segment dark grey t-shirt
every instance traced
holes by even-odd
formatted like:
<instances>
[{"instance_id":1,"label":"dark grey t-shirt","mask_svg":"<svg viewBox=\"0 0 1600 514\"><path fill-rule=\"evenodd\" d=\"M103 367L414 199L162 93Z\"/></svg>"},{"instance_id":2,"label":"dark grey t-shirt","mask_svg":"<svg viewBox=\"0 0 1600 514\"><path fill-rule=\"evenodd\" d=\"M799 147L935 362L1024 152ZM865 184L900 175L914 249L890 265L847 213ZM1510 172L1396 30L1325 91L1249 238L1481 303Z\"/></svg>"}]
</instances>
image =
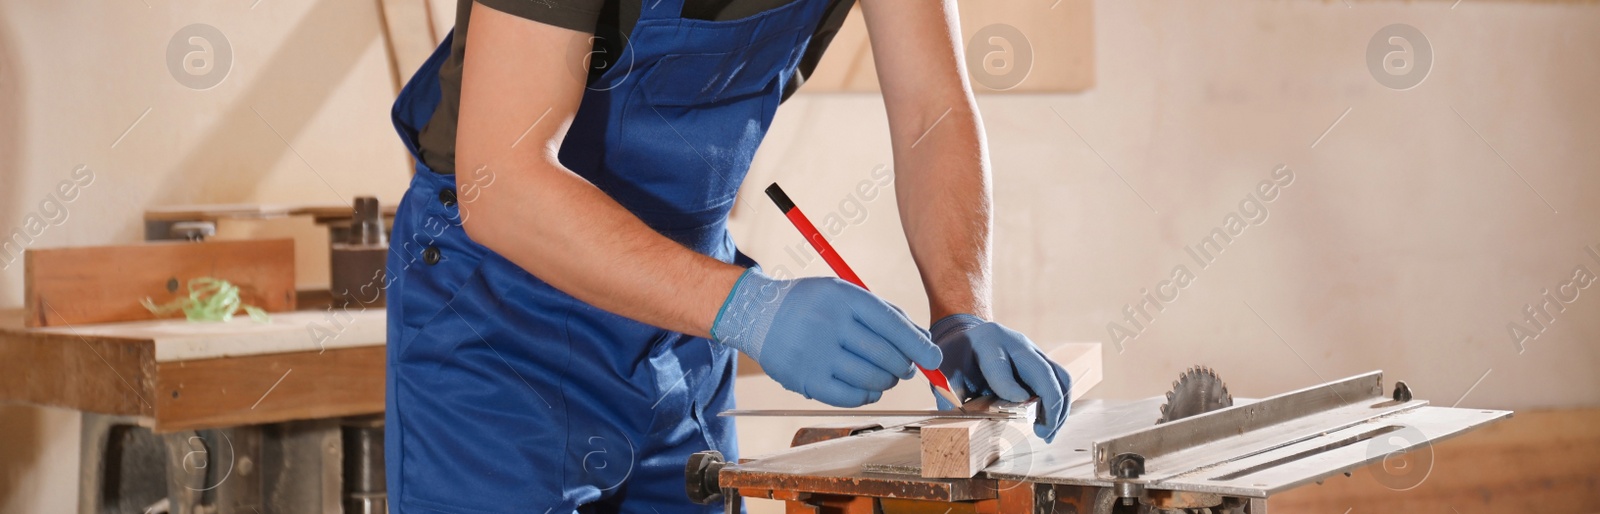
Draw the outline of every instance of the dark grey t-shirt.
<instances>
[{"instance_id":1,"label":"dark grey t-shirt","mask_svg":"<svg viewBox=\"0 0 1600 514\"><path fill-rule=\"evenodd\" d=\"M438 173L453 173L464 53L471 8L474 1L503 12L547 24L595 35L589 74L590 82L613 64L605 60L621 55L626 35L630 34L639 17L644 2L656 2L660 0L457 0L458 4L454 38L449 59L440 67L441 102L418 136L423 163ZM812 71L848 14L855 0L825 0L830 3L801 61L796 79L789 83L783 97L788 98ZM824 1L820 0L685 0L682 15L687 18L710 20L729 20L743 18L781 6L793 1Z\"/></svg>"}]
</instances>

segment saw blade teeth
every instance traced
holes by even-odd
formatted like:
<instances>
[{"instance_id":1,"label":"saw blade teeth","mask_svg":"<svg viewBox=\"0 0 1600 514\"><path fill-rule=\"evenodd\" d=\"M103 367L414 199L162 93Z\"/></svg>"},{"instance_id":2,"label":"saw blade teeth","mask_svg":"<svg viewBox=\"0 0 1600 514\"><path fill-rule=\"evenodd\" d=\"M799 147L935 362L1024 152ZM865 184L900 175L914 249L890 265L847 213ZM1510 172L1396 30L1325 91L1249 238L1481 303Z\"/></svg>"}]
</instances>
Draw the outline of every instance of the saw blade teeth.
<instances>
[{"instance_id":1,"label":"saw blade teeth","mask_svg":"<svg viewBox=\"0 0 1600 514\"><path fill-rule=\"evenodd\" d=\"M1172 384L1172 388L1165 395L1166 403L1160 406L1161 415L1157 423L1163 423L1196 415L1233 405L1233 398L1225 383L1209 365L1193 365L1183 370Z\"/></svg>"}]
</instances>

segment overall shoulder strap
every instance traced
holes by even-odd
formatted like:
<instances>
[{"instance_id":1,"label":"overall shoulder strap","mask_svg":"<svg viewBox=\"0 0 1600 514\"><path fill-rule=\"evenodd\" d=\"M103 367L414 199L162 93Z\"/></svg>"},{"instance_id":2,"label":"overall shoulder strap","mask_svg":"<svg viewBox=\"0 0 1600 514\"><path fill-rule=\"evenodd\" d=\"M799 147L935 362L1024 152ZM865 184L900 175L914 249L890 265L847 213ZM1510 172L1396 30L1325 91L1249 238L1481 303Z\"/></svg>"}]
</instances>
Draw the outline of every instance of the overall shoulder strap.
<instances>
[{"instance_id":1,"label":"overall shoulder strap","mask_svg":"<svg viewBox=\"0 0 1600 514\"><path fill-rule=\"evenodd\" d=\"M649 20L678 19L681 18L685 0L640 0L642 5L640 7L640 21Z\"/></svg>"}]
</instances>

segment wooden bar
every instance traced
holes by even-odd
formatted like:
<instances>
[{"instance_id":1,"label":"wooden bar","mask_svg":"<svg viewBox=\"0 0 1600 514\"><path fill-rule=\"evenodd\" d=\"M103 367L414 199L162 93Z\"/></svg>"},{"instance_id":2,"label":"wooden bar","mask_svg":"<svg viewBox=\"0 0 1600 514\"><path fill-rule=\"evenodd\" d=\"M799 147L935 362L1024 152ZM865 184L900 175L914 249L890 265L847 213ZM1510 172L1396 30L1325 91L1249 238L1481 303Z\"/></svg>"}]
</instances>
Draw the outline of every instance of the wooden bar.
<instances>
[{"instance_id":1,"label":"wooden bar","mask_svg":"<svg viewBox=\"0 0 1600 514\"><path fill-rule=\"evenodd\" d=\"M929 478L969 478L1000 458L1002 451L1002 432L1007 423L988 420L934 420L921 427L921 476Z\"/></svg>"},{"instance_id":2,"label":"wooden bar","mask_svg":"<svg viewBox=\"0 0 1600 514\"><path fill-rule=\"evenodd\" d=\"M1002 458L1012 447L1033 436L1032 427L1037 408L1031 404L1024 410L1029 415L1026 419L1006 421L994 420L940 420L931 422L920 428L920 475L929 478L970 478L986 467ZM1073 377L1072 389L1069 393L1069 401L1078 399L1101 380L1101 354L1099 344L1070 343L1058 346L1047 353L1047 357L1059 364ZM989 409L993 398L986 397L967 403L966 409Z\"/></svg>"}]
</instances>

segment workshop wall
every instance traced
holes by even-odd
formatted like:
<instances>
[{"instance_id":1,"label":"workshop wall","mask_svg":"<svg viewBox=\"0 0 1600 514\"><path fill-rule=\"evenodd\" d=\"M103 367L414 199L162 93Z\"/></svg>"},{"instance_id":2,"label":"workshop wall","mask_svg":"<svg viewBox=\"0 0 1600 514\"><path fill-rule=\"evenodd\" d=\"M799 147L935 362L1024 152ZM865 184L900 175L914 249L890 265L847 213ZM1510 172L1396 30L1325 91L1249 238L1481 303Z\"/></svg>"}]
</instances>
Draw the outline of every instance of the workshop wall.
<instances>
[{"instance_id":1,"label":"workshop wall","mask_svg":"<svg viewBox=\"0 0 1600 514\"><path fill-rule=\"evenodd\" d=\"M387 112L393 93L375 6L369 3L292 0L227 3L120 2L109 4L28 0L0 4L0 89L0 169L4 169L0 233L9 240L20 229L34 246L128 242L142 239L141 213L150 206L192 203L344 203L361 193L396 202L410 172L405 155L389 124ZM0 256L0 306L15 306L21 299L21 262L9 246ZM84 167L94 175L76 199L61 198L56 186ZM209 65L204 53L191 54L201 66L183 64L190 37L204 38L211 46ZM38 213L45 222L42 230L27 230L28 216ZM54 200L64 205L60 216L41 204Z\"/></svg>"},{"instance_id":2,"label":"workshop wall","mask_svg":"<svg viewBox=\"0 0 1600 514\"><path fill-rule=\"evenodd\" d=\"M1600 274L1600 144L1599 62L1590 49L1600 48L1600 5L1475 2L1360 3L1235 1L1216 3L1096 2L1097 85L1085 94L980 96L995 174L997 318L1042 344L1098 340L1105 344L1105 380L1089 397L1131 399L1161 394L1182 369L1198 363L1216 367L1236 396L1260 397L1379 368L1437 404L1517 409L1600 405L1600 299L1572 279L1577 269ZM805 276L829 273L759 190L777 179L814 221L835 214L844 221L833 242L871 287L923 320L928 308L898 225L893 192L858 194L892 158L881 100L871 95L799 95L781 110L735 213L736 239L763 264ZM1431 75L1409 91L1386 88L1367 67L1367 44L1380 29L1395 22L1417 27L1432 45ZM792 428L810 421L740 420L747 455L785 447ZM807 403L754 377L742 378L740 400L767 408L792 408ZM932 398L921 379L886 395L882 408L928 408ZM1524 320L1524 306L1540 307L1545 289L1572 300L1539 315L1544 331ZM1510 322L1534 332L1520 345L1507 333ZM1201 245L1219 228L1232 240ZM1191 279L1167 285L1179 265ZM1126 321L1128 307L1149 311ZM1276 180L1265 196L1257 187Z\"/></svg>"},{"instance_id":3,"label":"workshop wall","mask_svg":"<svg viewBox=\"0 0 1600 514\"><path fill-rule=\"evenodd\" d=\"M1498 408L1599 405L1600 303L1587 288L1535 337L1516 345L1506 331L1525 309L1572 279L1577 266L1600 273L1600 225L1600 167L1597 33L1600 5L1465 2L1365 3L1231 1L1224 3L1096 2L1096 87L1080 95L988 95L980 99L996 173L998 318L1041 342L1103 341L1106 379L1090 397L1131 398L1158 395L1183 367L1201 363L1216 366L1238 396L1260 396L1380 367L1435 403ZM16 0L0 3L0 224L8 237L81 165L96 179L36 241L39 246L137 241L140 210L171 203L340 201L367 192L392 202L404 187L406 163L386 117L391 91L374 3L306 0L177 4L154 0L99 3ZM874 94L798 95L782 109L735 213L736 238L769 268L811 275L828 273L759 192L777 179L815 220L836 214L844 227L831 238L869 284L922 320L928 314L881 170L893 167L881 102ZM75 508L78 424L70 411L0 407L0 512L70 512ZM1429 39L1434 56L1427 80L1403 92L1381 85L1367 66L1367 42L1392 22L1413 25ZM229 40L234 63L221 83L198 91L173 78L165 50L177 31L196 22L212 25ZM741 402L775 408L805 403L758 375L739 379ZM1182 265L1194 280L1133 324L1123 318ZM747 456L786 446L792 432L740 421ZM1205 267L1189 254L1235 213L1246 223ZM887 394L883 407L927 407L929 396L920 379ZM20 262L0 271L0 307L15 307L21 296ZM1241 205L1263 180L1283 180L1276 196ZM1138 336L1112 339L1111 322Z\"/></svg>"},{"instance_id":4,"label":"workshop wall","mask_svg":"<svg viewBox=\"0 0 1600 514\"><path fill-rule=\"evenodd\" d=\"M357 194L375 194L387 202L397 201L409 177L408 162L387 118L393 91L375 3L326 0L253 0L226 2L8 0L0 3L0 237L10 239L20 231L33 239L29 247L118 243L142 240L141 212L150 206L191 203L344 203ZM76 511L78 416L66 410L5 406L0 413L0 513ZM20 307L22 262L11 246L0 252L0 308ZM213 60L183 67L183 53L169 54L170 42L186 43L191 35L209 41ZM62 198L57 186L83 168L93 176L74 198Z\"/></svg>"}]
</instances>

